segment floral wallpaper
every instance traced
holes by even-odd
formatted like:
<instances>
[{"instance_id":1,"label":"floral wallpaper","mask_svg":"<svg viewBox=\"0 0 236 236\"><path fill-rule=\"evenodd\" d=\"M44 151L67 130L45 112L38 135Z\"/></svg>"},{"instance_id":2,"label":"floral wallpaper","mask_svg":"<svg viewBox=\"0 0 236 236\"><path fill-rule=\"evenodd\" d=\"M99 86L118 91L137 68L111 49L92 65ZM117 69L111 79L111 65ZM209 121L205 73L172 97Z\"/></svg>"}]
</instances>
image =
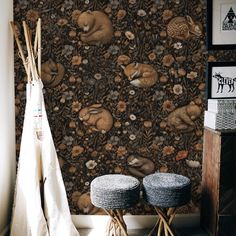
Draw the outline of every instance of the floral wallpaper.
<instances>
[{"instance_id":1,"label":"floral wallpaper","mask_svg":"<svg viewBox=\"0 0 236 236\"><path fill-rule=\"evenodd\" d=\"M91 204L89 195L90 183L95 177L110 173L118 173L135 176L141 180L146 175L156 172L171 172L188 176L192 182L192 201L187 205L180 208L179 212L186 213L199 211L201 188L201 171L203 124L203 115L205 108L206 62L218 60L235 60L236 56L230 51L207 52L205 44L206 1L202 0L191 1L183 0L111 0L107 1L89 0L15 0L14 5L15 22L22 37L22 21L26 20L33 32L38 18L42 18L42 78L44 85L44 93L47 112L60 164L72 214L104 214ZM17 154L19 150L24 114L26 75L16 48L15 52L16 124ZM153 208L141 201L138 205L128 210L132 214L154 214Z\"/></svg>"}]
</instances>

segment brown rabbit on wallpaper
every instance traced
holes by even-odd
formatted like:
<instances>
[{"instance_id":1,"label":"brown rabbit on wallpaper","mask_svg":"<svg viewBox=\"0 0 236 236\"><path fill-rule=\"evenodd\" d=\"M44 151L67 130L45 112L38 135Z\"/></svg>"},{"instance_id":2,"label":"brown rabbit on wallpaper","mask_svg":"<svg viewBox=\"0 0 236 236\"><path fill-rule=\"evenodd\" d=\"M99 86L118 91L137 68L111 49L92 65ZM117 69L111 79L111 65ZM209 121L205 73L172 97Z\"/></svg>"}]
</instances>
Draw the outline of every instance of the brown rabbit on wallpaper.
<instances>
[{"instance_id":1,"label":"brown rabbit on wallpaper","mask_svg":"<svg viewBox=\"0 0 236 236\"><path fill-rule=\"evenodd\" d=\"M93 105L83 108L79 111L79 117L82 122L87 126L89 126L89 129L92 131L99 131L104 133L108 131L112 128L113 122L113 118L110 112L110 111L107 110L103 108L101 104L93 104Z\"/></svg>"},{"instance_id":2,"label":"brown rabbit on wallpaper","mask_svg":"<svg viewBox=\"0 0 236 236\"><path fill-rule=\"evenodd\" d=\"M130 83L135 86L138 87L147 88L153 86L157 81L157 73L156 71L151 65L138 63L132 63L126 66L127 67L122 66L123 69L125 74L131 82Z\"/></svg>"},{"instance_id":3,"label":"brown rabbit on wallpaper","mask_svg":"<svg viewBox=\"0 0 236 236\"><path fill-rule=\"evenodd\" d=\"M202 26L201 24L197 22L195 23L190 16L182 17L179 16L174 18L168 23L167 28L167 34L171 37L182 40L185 40L194 35L199 37L200 36L202 35Z\"/></svg>"},{"instance_id":4,"label":"brown rabbit on wallpaper","mask_svg":"<svg viewBox=\"0 0 236 236\"><path fill-rule=\"evenodd\" d=\"M110 20L106 14L100 11L86 11L88 12L83 12L79 17L77 22L80 28L82 28L84 32L83 33L82 32L80 37L82 42L92 45L104 44L109 42L112 38L113 33L113 29L112 24Z\"/></svg>"}]
</instances>

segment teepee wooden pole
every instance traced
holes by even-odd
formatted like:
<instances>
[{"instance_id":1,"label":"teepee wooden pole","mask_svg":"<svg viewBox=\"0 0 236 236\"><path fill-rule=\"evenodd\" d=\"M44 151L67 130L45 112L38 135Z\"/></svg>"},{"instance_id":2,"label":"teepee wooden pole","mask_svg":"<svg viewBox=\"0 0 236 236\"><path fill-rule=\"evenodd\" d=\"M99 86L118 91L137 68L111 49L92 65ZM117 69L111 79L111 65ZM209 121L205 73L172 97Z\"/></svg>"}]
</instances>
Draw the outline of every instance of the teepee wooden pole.
<instances>
[{"instance_id":1,"label":"teepee wooden pole","mask_svg":"<svg viewBox=\"0 0 236 236\"><path fill-rule=\"evenodd\" d=\"M29 31L29 29L25 21L23 21L23 26L24 32L26 43L28 54L28 58L31 70L32 78L33 80L37 80L38 79L37 72L36 68L34 55L32 47L31 38Z\"/></svg>"},{"instance_id":2,"label":"teepee wooden pole","mask_svg":"<svg viewBox=\"0 0 236 236\"><path fill-rule=\"evenodd\" d=\"M17 33L16 30L14 22L11 21L10 23L13 34L15 38L16 42L20 55L21 58L23 62L24 67L26 71L26 73L28 72L27 63L27 61L24 55L24 54L19 38Z\"/></svg>"},{"instance_id":3,"label":"teepee wooden pole","mask_svg":"<svg viewBox=\"0 0 236 236\"><path fill-rule=\"evenodd\" d=\"M34 53L35 57L37 57L37 53L38 41L38 29L37 31L38 27L38 21L37 23L35 35L34 44Z\"/></svg>"},{"instance_id":4,"label":"teepee wooden pole","mask_svg":"<svg viewBox=\"0 0 236 236\"><path fill-rule=\"evenodd\" d=\"M39 18L38 21L37 27L38 43L38 72L40 78L41 76L41 18Z\"/></svg>"}]
</instances>

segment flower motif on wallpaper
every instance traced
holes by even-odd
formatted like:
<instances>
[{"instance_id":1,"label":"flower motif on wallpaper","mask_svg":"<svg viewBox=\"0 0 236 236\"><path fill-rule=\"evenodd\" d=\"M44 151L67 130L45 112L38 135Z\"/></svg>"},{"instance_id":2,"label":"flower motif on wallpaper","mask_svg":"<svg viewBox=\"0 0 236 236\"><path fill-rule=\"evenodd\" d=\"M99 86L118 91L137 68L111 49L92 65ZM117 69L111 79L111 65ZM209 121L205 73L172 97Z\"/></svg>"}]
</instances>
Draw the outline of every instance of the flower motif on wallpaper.
<instances>
[{"instance_id":1,"label":"flower motif on wallpaper","mask_svg":"<svg viewBox=\"0 0 236 236\"><path fill-rule=\"evenodd\" d=\"M79 145L75 145L77 146L73 146L71 153L72 151L72 157L75 158L82 154L84 151L84 147L83 147Z\"/></svg>"},{"instance_id":2,"label":"flower motif on wallpaper","mask_svg":"<svg viewBox=\"0 0 236 236\"><path fill-rule=\"evenodd\" d=\"M168 10L164 10L162 16L163 20L166 21L170 19L170 17L171 19L173 15L173 11L166 9Z\"/></svg>"},{"instance_id":3,"label":"flower motif on wallpaper","mask_svg":"<svg viewBox=\"0 0 236 236\"><path fill-rule=\"evenodd\" d=\"M77 22L79 26L83 31L80 36L81 41L87 44L94 45L102 44L110 42L112 38L113 32L113 28L112 24L110 20L106 14L100 11L94 11L90 12L88 11L80 14L78 18Z\"/></svg>"},{"instance_id":4,"label":"flower motif on wallpaper","mask_svg":"<svg viewBox=\"0 0 236 236\"><path fill-rule=\"evenodd\" d=\"M130 57L126 55L122 54L123 55L118 56L117 60L117 64L120 65L127 65L130 61Z\"/></svg>"},{"instance_id":5,"label":"flower motif on wallpaper","mask_svg":"<svg viewBox=\"0 0 236 236\"><path fill-rule=\"evenodd\" d=\"M148 14L144 11L146 10L140 9L139 9L137 13L137 15L143 17L147 15Z\"/></svg>"},{"instance_id":6,"label":"flower motif on wallpaper","mask_svg":"<svg viewBox=\"0 0 236 236\"><path fill-rule=\"evenodd\" d=\"M178 50L182 48L182 43L181 42L177 42L175 43L174 43L173 47Z\"/></svg>"},{"instance_id":7,"label":"flower motif on wallpaper","mask_svg":"<svg viewBox=\"0 0 236 236\"><path fill-rule=\"evenodd\" d=\"M187 73L187 78L191 80L195 80L193 79L197 78L198 73L193 71L189 72L191 73Z\"/></svg>"},{"instance_id":8,"label":"flower motif on wallpaper","mask_svg":"<svg viewBox=\"0 0 236 236\"><path fill-rule=\"evenodd\" d=\"M174 94L179 95L181 95L183 92L183 88L181 84L176 84L173 86L173 90Z\"/></svg>"},{"instance_id":9,"label":"flower motif on wallpaper","mask_svg":"<svg viewBox=\"0 0 236 236\"><path fill-rule=\"evenodd\" d=\"M118 9L117 16L117 20L121 21L119 20L121 20L126 16L127 12L125 10L121 9L119 11Z\"/></svg>"},{"instance_id":10,"label":"flower motif on wallpaper","mask_svg":"<svg viewBox=\"0 0 236 236\"><path fill-rule=\"evenodd\" d=\"M60 18L57 22L57 25L62 26L64 26L68 24L68 20L64 18Z\"/></svg>"},{"instance_id":11,"label":"flower motif on wallpaper","mask_svg":"<svg viewBox=\"0 0 236 236\"><path fill-rule=\"evenodd\" d=\"M78 101L74 101L73 100L72 105L71 107L73 112L79 112L81 108L82 104Z\"/></svg>"},{"instance_id":12,"label":"flower motif on wallpaper","mask_svg":"<svg viewBox=\"0 0 236 236\"><path fill-rule=\"evenodd\" d=\"M40 16L39 17L39 12L35 10L31 9L27 12L26 17L29 21L36 22Z\"/></svg>"},{"instance_id":13,"label":"flower motif on wallpaper","mask_svg":"<svg viewBox=\"0 0 236 236\"><path fill-rule=\"evenodd\" d=\"M168 54L164 56L162 60L163 65L167 67L170 67L175 61L174 57L172 56L174 55Z\"/></svg>"},{"instance_id":14,"label":"flower motif on wallpaper","mask_svg":"<svg viewBox=\"0 0 236 236\"><path fill-rule=\"evenodd\" d=\"M92 160L90 160L85 163L85 164L88 169L94 169L97 165L96 161Z\"/></svg>"},{"instance_id":15,"label":"flower motif on wallpaper","mask_svg":"<svg viewBox=\"0 0 236 236\"><path fill-rule=\"evenodd\" d=\"M117 105L117 110L120 112L125 112L127 107L127 105L125 101L119 101Z\"/></svg>"},{"instance_id":16,"label":"flower motif on wallpaper","mask_svg":"<svg viewBox=\"0 0 236 236\"><path fill-rule=\"evenodd\" d=\"M73 56L71 62L74 67L75 65L78 66L80 65L82 61L82 57L79 55L75 55L77 56Z\"/></svg>"},{"instance_id":17,"label":"flower motif on wallpaper","mask_svg":"<svg viewBox=\"0 0 236 236\"><path fill-rule=\"evenodd\" d=\"M175 149L173 146L169 145L170 146L165 146L162 151L163 156L168 156L174 153Z\"/></svg>"},{"instance_id":18,"label":"flower motif on wallpaper","mask_svg":"<svg viewBox=\"0 0 236 236\"><path fill-rule=\"evenodd\" d=\"M127 150L125 146L119 146L117 149L116 153L118 157L121 157L126 155L127 154Z\"/></svg>"},{"instance_id":19,"label":"flower motif on wallpaper","mask_svg":"<svg viewBox=\"0 0 236 236\"><path fill-rule=\"evenodd\" d=\"M162 109L165 111L170 112L174 110L175 109L175 105L174 105L173 101L169 100L165 100L162 105Z\"/></svg>"}]
</instances>

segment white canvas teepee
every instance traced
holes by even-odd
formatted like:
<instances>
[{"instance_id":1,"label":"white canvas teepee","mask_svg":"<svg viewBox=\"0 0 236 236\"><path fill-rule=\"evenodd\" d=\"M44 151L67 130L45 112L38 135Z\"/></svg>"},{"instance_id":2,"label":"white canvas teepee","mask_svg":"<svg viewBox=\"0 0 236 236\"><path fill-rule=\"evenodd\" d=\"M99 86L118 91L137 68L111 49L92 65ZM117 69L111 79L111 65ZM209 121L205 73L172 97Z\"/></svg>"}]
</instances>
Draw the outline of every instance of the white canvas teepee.
<instances>
[{"instance_id":1,"label":"white canvas teepee","mask_svg":"<svg viewBox=\"0 0 236 236\"><path fill-rule=\"evenodd\" d=\"M25 57L13 23L11 23L18 47L27 74L28 80L26 88L26 102L25 113L21 143L18 167L11 228L11 236L80 236L72 222L65 189L52 137L46 113L42 90L43 86L40 76L41 66L41 22L40 18L37 24L34 48L32 46L28 27L24 21L23 25L28 55L27 59ZM38 66L36 66L35 60L37 54Z\"/></svg>"}]
</instances>

